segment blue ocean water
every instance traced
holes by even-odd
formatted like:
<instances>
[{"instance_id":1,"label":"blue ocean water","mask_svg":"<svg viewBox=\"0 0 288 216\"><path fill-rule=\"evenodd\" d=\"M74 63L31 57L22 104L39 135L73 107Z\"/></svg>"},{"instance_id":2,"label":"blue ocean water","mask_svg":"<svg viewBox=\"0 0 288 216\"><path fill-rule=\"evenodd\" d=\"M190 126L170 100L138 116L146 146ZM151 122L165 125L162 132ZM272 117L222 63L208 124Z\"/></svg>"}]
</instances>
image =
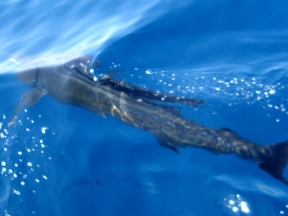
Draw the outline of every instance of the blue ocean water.
<instances>
[{"instance_id":1,"label":"blue ocean water","mask_svg":"<svg viewBox=\"0 0 288 216\"><path fill-rule=\"evenodd\" d=\"M104 118L77 107L60 104L48 96L43 97L35 106L25 108L19 115L16 124L11 127L7 126L23 93L29 89L17 80L15 75L19 70L49 65L60 64L82 54L89 55L102 61L95 74L106 74L110 70L120 70L125 72L114 75L120 79L147 88L189 97L201 98L206 103L196 108L184 106L180 108L183 116L211 128L229 128L244 137L261 145L282 142L288 139L288 101L287 96L288 72L287 67L288 51L288 1L233 1L189 0L181 2L173 0L161 1L126 0L120 1L40 1L6 0L0 2L1 43L0 56L0 97L2 102L0 114L0 149L1 153L0 208L1 215L188 215L288 215L288 187L261 170L256 162L242 159L235 155L216 154L205 150L193 148L179 149L180 154L161 147L154 135L128 125L110 116ZM288 177L286 169L284 175Z\"/></svg>"}]
</instances>

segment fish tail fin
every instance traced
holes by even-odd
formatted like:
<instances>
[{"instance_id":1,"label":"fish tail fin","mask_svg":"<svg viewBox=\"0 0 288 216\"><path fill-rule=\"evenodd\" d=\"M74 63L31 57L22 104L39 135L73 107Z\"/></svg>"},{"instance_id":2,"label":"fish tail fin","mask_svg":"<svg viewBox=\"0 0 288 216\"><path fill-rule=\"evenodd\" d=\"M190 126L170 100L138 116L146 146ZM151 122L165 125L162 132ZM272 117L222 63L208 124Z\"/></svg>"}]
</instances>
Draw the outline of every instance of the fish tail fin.
<instances>
[{"instance_id":1,"label":"fish tail fin","mask_svg":"<svg viewBox=\"0 0 288 216\"><path fill-rule=\"evenodd\" d=\"M288 157L288 141L284 142L270 145L268 145L263 148L265 153L259 157L259 167L264 170L277 179L288 185L288 182L283 175L284 169L287 163Z\"/></svg>"}]
</instances>

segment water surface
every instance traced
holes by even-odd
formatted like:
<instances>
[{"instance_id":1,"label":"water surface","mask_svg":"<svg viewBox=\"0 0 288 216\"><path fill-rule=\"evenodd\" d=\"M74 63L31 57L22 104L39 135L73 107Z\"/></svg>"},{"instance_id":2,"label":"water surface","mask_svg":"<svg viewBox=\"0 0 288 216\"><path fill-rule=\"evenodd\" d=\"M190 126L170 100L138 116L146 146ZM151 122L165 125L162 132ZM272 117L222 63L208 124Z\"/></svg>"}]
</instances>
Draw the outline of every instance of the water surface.
<instances>
[{"instance_id":1,"label":"water surface","mask_svg":"<svg viewBox=\"0 0 288 216\"><path fill-rule=\"evenodd\" d=\"M288 215L288 188L258 168L256 163L244 160L234 155L219 155L199 149L190 148L180 149L180 154L164 149L152 134L127 125L107 115L107 119L76 107L59 104L47 96L33 107L28 107L20 113L17 124L10 128L6 127L22 94L29 89L16 79L15 71L39 66L59 64L80 55L85 54L103 62L95 74L99 74L114 70L125 71L114 76L136 85L165 92L203 99L206 103L198 108L181 107L181 112L185 117L212 128L229 128L243 137L263 145L281 142L288 139L287 69L288 31L287 3L266 1L186 1L182 4L177 1L82 1L27 1L15 0L0 2L1 42L0 58L1 86L0 96L2 103L0 113L1 181L0 211L5 215L197 215Z\"/></svg>"}]
</instances>

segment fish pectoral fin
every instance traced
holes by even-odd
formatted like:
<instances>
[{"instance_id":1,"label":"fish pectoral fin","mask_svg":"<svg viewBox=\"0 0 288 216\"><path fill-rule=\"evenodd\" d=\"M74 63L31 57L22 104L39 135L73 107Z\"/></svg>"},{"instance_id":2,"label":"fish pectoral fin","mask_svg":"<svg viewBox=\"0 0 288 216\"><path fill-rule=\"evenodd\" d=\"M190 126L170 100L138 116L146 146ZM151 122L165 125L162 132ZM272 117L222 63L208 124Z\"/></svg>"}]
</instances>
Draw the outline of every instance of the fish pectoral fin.
<instances>
[{"instance_id":1,"label":"fish pectoral fin","mask_svg":"<svg viewBox=\"0 0 288 216\"><path fill-rule=\"evenodd\" d=\"M21 110L23 106L27 105L28 106L32 106L36 104L40 99L42 97L46 94L47 94L46 90L42 88L33 88L25 93L21 98L19 103L17 106L14 114L11 121L8 123L8 127L12 126L14 124L17 117L17 116Z\"/></svg>"},{"instance_id":2,"label":"fish pectoral fin","mask_svg":"<svg viewBox=\"0 0 288 216\"><path fill-rule=\"evenodd\" d=\"M163 142L160 143L161 146L169 149L173 151L178 154L180 154L179 150L174 146L167 144Z\"/></svg>"},{"instance_id":3,"label":"fish pectoral fin","mask_svg":"<svg viewBox=\"0 0 288 216\"><path fill-rule=\"evenodd\" d=\"M46 89L42 88L36 88L32 89L25 93L22 97L20 102L20 104L22 100L24 101L24 105L31 106L35 105L43 96L47 94L47 93Z\"/></svg>"},{"instance_id":4,"label":"fish pectoral fin","mask_svg":"<svg viewBox=\"0 0 288 216\"><path fill-rule=\"evenodd\" d=\"M217 130L217 131L226 137L232 137L230 138L235 137L239 137L237 133L233 131L228 128L221 128Z\"/></svg>"}]
</instances>

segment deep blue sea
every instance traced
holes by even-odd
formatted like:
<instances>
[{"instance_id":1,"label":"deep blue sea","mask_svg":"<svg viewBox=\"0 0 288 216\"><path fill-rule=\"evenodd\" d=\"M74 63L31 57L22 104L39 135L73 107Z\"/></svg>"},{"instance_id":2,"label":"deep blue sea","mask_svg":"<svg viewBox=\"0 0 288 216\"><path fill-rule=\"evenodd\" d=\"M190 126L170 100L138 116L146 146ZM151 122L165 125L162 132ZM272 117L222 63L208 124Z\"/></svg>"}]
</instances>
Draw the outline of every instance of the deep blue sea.
<instances>
[{"instance_id":1,"label":"deep blue sea","mask_svg":"<svg viewBox=\"0 0 288 216\"><path fill-rule=\"evenodd\" d=\"M220 1L206 0L149 0L80 1L64 0L1 0L0 5L0 97L1 101L0 114L0 215L9 216L45 215L147 216L257 215L288 215L288 186L277 180L259 168L256 161L243 159L233 154L219 154L196 148L179 148L180 155L160 145L159 140L151 133L126 124L111 116L103 117L80 108L59 103L49 96L44 97L32 107L26 107L20 112L15 125L7 126L21 97L29 88L16 79L16 73L25 69L61 64L77 56L84 54L102 62L95 75L104 74L112 70L122 71L113 75L119 79L146 88L178 95L202 99L206 103L197 107L181 106L181 112L184 117L211 128L229 128L242 137L262 145L282 142L288 139L288 1L255 0L251 1L224 0ZM288 178L287 167L284 174Z\"/></svg>"}]
</instances>

